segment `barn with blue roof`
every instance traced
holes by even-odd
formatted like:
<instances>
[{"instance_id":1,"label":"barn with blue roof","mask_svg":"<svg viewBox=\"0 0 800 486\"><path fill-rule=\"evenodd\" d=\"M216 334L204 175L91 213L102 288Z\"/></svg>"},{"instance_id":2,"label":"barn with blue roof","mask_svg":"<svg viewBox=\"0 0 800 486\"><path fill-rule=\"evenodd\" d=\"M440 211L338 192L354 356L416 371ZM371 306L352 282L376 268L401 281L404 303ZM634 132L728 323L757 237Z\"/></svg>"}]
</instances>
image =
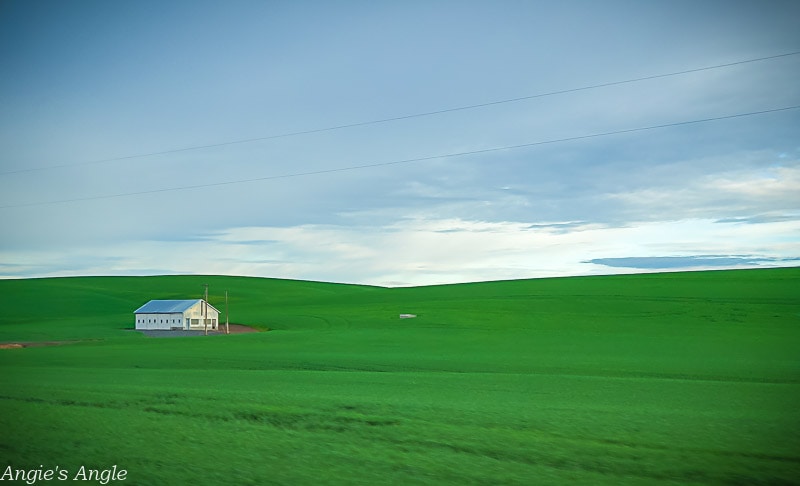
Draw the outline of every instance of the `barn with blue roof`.
<instances>
[{"instance_id":1,"label":"barn with blue roof","mask_svg":"<svg viewBox=\"0 0 800 486\"><path fill-rule=\"evenodd\" d=\"M136 321L135 329L140 330L201 330L205 329L216 330L219 322L219 311L202 299L192 300L152 300L134 311Z\"/></svg>"}]
</instances>

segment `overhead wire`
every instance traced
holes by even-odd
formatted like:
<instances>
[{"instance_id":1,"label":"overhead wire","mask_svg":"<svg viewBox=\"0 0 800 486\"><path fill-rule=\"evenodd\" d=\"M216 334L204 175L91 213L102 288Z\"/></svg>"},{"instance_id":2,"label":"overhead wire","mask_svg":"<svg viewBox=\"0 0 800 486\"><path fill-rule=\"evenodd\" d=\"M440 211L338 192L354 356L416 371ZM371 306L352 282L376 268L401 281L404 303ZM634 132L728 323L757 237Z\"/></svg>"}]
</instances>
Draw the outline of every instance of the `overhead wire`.
<instances>
[{"instance_id":1,"label":"overhead wire","mask_svg":"<svg viewBox=\"0 0 800 486\"><path fill-rule=\"evenodd\" d=\"M450 108L353 123L251 138L158 151L139 154L88 161L12 170L0 172L0 175L6 175L88 165L92 165L198 150L250 143L275 139L333 131L436 115L517 102L552 96L596 89L627 84L700 72L775 59L798 55L800 50L786 53L679 71L609 82L530 95Z\"/></svg>"},{"instance_id":2,"label":"overhead wire","mask_svg":"<svg viewBox=\"0 0 800 486\"><path fill-rule=\"evenodd\" d=\"M285 174L217 182L131 192L38 202L15 204L0 206L0 209L4 209L50 205L127 197L168 192L207 188L256 182L358 170L419 162L438 159L451 158L552 144L597 138L615 135L639 132L746 117L791 110L800 109L800 105L784 107L699 119L597 133L549 140L460 152L391 161Z\"/></svg>"}]
</instances>

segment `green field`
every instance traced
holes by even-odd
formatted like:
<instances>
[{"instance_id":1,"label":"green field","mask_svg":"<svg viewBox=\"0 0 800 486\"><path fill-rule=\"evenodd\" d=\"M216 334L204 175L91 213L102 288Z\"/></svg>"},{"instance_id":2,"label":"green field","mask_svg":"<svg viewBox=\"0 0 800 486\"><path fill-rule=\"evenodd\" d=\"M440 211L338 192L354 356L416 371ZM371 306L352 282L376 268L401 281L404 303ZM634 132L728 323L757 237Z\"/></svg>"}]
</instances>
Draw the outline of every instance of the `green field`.
<instances>
[{"instance_id":1,"label":"green field","mask_svg":"<svg viewBox=\"0 0 800 486\"><path fill-rule=\"evenodd\" d=\"M191 276L63 278L1 281L0 342L64 341L68 344L0 350L0 467L69 470L123 468L129 484L797 484L800 477L800 268L525 280L397 289L270 279ZM151 298L199 298L204 283L210 283L210 302L224 312L224 291L229 290L231 321L269 329L268 333L163 339L147 338L134 331L132 311ZM398 319L401 312L418 314L416 319Z\"/></svg>"}]
</instances>

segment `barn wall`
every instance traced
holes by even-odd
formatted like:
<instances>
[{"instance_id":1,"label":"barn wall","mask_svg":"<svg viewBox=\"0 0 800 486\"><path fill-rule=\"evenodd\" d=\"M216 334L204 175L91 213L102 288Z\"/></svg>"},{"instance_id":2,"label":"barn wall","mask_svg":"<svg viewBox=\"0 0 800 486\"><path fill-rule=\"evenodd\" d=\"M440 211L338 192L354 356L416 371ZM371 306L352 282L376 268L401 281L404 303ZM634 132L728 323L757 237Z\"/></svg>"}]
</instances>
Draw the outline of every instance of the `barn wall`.
<instances>
[{"instance_id":1,"label":"barn wall","mask_svg":"<svg viewBox=\"0 0 800 486\"><path fill-rule=\"evenodd\" d=\"M182 313L176 313L166 314L162 313L154 314L144 314L136 314L135 319L136 329L165 330L169 330L175 327L183 328L185 327Z\"/></svg>"},{"instance_id":2,"label":"barn wall","mask_svg":"<svg viewBox=\"0 0 800 486\"><path fill-rule=\"evenodd\" d=\"M185 316L190 319L190 329L205 329L206 327L203 321L203 302L199 302L185 312ZM211 329L217 329L219 323L218 312L216 309L209 305L207 308L208 328Z\"/></svg>"}]
</instances>

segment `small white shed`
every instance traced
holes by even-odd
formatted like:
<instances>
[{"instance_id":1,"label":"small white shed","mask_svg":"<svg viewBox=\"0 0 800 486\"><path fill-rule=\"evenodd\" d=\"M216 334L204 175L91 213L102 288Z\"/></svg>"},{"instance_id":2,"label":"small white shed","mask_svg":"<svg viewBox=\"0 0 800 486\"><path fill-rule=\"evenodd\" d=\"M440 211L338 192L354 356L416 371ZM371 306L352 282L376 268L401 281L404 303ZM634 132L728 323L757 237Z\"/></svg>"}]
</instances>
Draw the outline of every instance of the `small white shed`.
<instances>
[{"instance_id":1,"label":"small white shed","mask_svg":"<svg viewBox=\"0 0 800 486\"><path fill-rule=\"evenodd\" d=\"M219 311L202 299L193 300L152 300L135 310L135 329L140 330L202 330L207 328L211 330L217 329L219 321Z\"/></svg>"}]
</instances>

